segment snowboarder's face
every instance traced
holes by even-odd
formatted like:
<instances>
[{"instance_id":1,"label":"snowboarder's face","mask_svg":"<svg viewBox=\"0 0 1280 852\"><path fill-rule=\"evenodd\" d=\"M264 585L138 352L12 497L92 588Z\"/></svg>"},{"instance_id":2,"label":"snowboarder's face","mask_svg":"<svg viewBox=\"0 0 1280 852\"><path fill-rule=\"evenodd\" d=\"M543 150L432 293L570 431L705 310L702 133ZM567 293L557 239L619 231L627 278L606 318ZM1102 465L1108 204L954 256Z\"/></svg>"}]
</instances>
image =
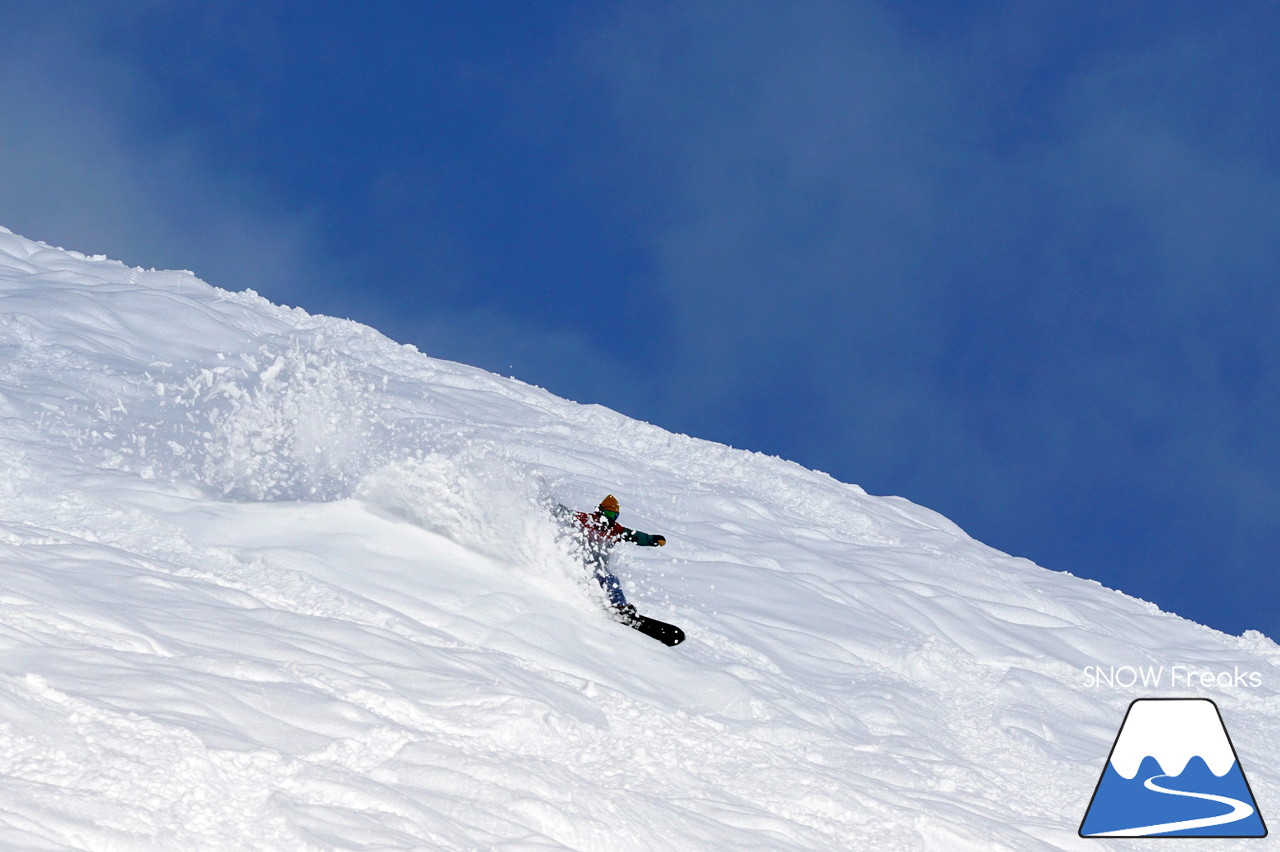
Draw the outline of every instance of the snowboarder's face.
<instances>
[{"instance_id":1,"label":"snowboarder's face","mask_svg":"<svg viewBox=\"0 0 1280 852\"><path fill-rule=\"evenodd\" d=\"M600 510L600 515L612 523L616 522L619 516L618 511Z\"/></svg>"}]
</instances>

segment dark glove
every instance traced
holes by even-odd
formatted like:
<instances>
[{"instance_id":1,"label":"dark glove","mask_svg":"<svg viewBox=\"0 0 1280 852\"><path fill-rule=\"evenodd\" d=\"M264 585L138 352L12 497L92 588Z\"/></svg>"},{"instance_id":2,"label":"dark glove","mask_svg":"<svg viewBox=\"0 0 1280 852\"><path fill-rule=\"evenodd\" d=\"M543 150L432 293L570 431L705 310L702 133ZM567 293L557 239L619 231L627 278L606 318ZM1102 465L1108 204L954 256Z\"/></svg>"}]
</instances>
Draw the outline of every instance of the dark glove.
<instances>
[{"instance_id":1,"label":"dark glove","mask_svg":"<svg viewBox=\"0 0 1280 852\"><path fill-rule=\"evenodd\" d=\"M657 546L665 546L666 540L664 536L660 535L653 535L653 543Z\"/></svg>"}]
</instances>

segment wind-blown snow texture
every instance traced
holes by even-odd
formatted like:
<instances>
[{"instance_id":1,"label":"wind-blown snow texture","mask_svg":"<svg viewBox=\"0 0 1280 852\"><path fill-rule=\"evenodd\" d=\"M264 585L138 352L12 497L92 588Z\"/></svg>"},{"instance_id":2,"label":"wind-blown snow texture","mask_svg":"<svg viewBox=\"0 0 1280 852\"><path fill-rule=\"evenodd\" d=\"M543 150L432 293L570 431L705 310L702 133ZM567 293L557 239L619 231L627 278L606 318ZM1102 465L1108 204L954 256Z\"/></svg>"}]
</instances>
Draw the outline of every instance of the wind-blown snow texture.
<instances>
[{"instance_id":1,"label":"wind-blown snow texture","mask_svg":"<svg viewBox=\"0 0 1280 852\"><path fill-rule=\"evenodd\" d=\"M1084 841L1075 835L1128 703L1148 691L1090 684L1085 666L1152 666L1261 673L1260 686L1166 687L1155 694L1213 697L1221 708L1264 815L1280 815L1280 649L1263 635L1226 636L1095 584L992 551L928 509L877 496L792 464L678 435L396 344L368 328L212 288L188 273L146 271L37 244L0 229L0 714L0 848L46 850L360 849L647 850L1010 850L1138 848L1143 841ZM588 508L607 492L619 496L628 525L667 535L667 548L628 551L618 570L640 610L684 626L689 642L672 650L609 620L544 510L548 499Z\"/></svg>"}]
</instances>

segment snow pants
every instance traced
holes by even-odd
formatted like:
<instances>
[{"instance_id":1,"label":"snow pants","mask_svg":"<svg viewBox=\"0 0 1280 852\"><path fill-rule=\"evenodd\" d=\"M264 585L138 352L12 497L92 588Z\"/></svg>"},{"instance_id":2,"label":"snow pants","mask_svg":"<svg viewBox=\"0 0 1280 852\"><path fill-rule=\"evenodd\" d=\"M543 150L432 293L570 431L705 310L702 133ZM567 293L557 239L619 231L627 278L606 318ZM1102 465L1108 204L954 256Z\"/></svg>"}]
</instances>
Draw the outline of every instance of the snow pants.
<instances>
[{"instance_id":1,"label":"snow pants","mask_svg":"<svg viewBox=\"0 0 1280 852\"><path fill-rule=\"evenodd\" d=\"M591 554L588 559L588 566L592 569L594 578L601 586L605 592L611 605L615 607L622 607L627 605L627 601L621 587L620 581L608 568L609 559L607 554Z\"/></svg>"}]
</instances>

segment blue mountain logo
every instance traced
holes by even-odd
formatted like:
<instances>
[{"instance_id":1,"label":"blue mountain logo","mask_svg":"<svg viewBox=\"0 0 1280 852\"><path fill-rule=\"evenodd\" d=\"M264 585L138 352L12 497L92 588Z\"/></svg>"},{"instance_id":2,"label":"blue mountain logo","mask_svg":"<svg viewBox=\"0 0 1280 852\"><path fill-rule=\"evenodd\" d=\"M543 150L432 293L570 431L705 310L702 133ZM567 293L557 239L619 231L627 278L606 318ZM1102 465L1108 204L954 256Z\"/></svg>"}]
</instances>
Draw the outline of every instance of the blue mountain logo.
<instances>
[{"instance_id":1,"label":"blue mountain logo","mask_svg":"<svg viewBox=\"0 0 1280 852\"><path fill-rule=\"evenodd\" d=\"M1137 699L1130 705L1078 833L1083 837L1265 837L1268 833L1215 702L1207 699Z\"/></svg>"}]
</instances>

